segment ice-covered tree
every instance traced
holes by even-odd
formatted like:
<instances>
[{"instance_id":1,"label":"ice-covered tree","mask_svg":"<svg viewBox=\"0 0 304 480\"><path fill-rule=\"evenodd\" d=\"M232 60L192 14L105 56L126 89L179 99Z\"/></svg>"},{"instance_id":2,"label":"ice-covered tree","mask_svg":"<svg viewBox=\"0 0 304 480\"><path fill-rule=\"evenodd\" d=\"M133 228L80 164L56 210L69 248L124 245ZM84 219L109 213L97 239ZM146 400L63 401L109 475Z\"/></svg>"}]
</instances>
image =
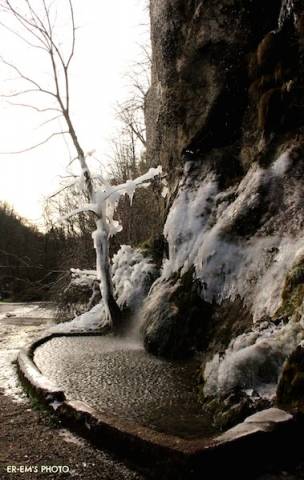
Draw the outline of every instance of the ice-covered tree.
<instances>
[{"instance_id":1,"label":"ice-covered tree","mask_svg":"<svg viewBox=\"0 0 304 480\"><path fill-rule=\"evenodd\" d=\"M109 254L109 242L110 238L120 232L122 228L119 222L113 218L121 196L128 195L131 203L136 189L140 187L148 187L152 179L161 175L162 170L160 166L156 168L150 168L148 172L141 176L133 180L128 180L124 183L119 185L111 185L103 179L102 186L95 191L93 189L90 198L91 202L80 207L80 208L69 213L68 217L85 212L91 212L95 215L96 221L96 229L93 233L94 246L96 251L96 261L97 275L100 282L101 293L105 308L106 315L108 321L114 323L119 315L118 307L114 299L112 282L111 269Z\"/></svg>"}]
</instances>

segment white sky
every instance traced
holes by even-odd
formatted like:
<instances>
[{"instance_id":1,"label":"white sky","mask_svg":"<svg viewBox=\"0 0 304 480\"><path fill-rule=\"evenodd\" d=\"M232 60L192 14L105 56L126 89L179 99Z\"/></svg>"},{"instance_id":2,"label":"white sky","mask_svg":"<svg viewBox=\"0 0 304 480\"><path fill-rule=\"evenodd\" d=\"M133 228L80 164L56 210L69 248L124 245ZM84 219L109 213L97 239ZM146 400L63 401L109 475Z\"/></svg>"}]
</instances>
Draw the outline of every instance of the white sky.
<instances>
[{"instance_id":1,"label":"white sky","mask_svg":"<svg viewBox=\"0 0 304 480\"><path fill-rule=\"evenodd\" d=\"M73 0L77 26L81 27L77 32L77 45L71 71L71 108L80 141L85 151L96 150L96 154L103 162L107 161L110 149L109 140L114 137L117 126L114 110L115 104L128 96L129 82L125 74L141 54L140 45L147 44L149 34L148 29L148 13L146 7L146 0ZM56 137L46 145L36 150L19 155L0 154L0 200L8 201L19 214L38 224L41 220L43 198L56 190L59 180L58 175L62 175L69 160L68 150L61 137ZM4 99L0 99L0 152L19 151L41 141L54 131L60 130L58 123L53 122L53 129L48 125L39 130L38 124L50 116L42 118L38 112L9 105ZM45 81L47 68L39 52L23 47L22 42L0 27L0 54L5 60L15 64L33 78L37 76L40 80ZM16 91L15 73L5 68L0 64L0 93ZM33 103L29 96L10 99L24 103ZM7 78L14 79L7 82Z\"/></svg>"}]
</instances>

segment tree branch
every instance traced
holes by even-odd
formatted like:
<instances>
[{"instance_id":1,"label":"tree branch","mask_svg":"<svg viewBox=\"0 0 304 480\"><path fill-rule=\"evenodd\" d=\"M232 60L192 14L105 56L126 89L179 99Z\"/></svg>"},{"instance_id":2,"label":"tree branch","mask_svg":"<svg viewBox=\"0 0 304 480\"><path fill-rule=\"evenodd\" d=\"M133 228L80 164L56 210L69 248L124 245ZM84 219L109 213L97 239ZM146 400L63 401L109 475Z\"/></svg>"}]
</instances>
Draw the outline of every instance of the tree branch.
<instances>
[{"instance_id":1,"label":"tree branch","mask_svg":"<svg viewBox=\"0 0 304 480\"><path fill-rule=\"evenodd\" d=\"M46 138L46 139L41 142L37 144L27 148L19 151L7 152L0 152L0 155L15 155L28 152L37 148L45 144L49 141L56 136L61 135L69 134L69 132L67 131L60 131L62 132L57 132L53 133Z\"/></svg>"},{"instance_id":2,"label":"tree branch","mask_svg":"<svg viewBox=\"0 0 304 480\"><path fill-rule=\"evenodd\" d=\"M49 107L45 108L39 108L33 105L18 103L7 101L10 105L15 106L27 108L33 109L35 111L39 113L42 113L50 111L55 111L61 113L63 112L58 108L53 108Z\"/></svg>"}]
</instances>

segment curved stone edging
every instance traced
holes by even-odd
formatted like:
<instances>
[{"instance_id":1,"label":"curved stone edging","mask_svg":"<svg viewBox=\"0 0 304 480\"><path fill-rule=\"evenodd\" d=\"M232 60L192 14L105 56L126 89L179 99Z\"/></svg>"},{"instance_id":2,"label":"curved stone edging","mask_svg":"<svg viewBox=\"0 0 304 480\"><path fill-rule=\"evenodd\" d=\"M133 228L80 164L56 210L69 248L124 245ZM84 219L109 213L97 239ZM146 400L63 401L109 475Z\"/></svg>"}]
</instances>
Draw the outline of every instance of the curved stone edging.
<instances>
[{"instance_id":1,"label":"curved stone edging","mask_svg":"<svg viewBox=\"0 0 304 480\"><path fill-rule=\"evenodd\" d=\"M95 445L109 450L127 459L137 465L142 465L152 468L158 478L195 478L203 471L215 473L223 468L223 462L225 462L225 471L237 474L237 470L244 464L252 459L253 450L255 454L255 461L251 469L258 469L259 465L274 464L278 458L280 450L285 454L293 445L298 426L293 416L285 411L275 408L268 409L251 416L231 429L213 439L201 439L191 440L165 434L109 414L103 414L83 402L66 398L63 390L59 388L47 379L39 370L33 360L33 355L36 348L55 337L70 336L82 336L101 335L101 332L75 332L67 333L55 332L39 338L27 348L20 351L17 361L19 374L41 400L49 406L59 416L63 423L92 441Z\"/></svg>"}]
</instances>

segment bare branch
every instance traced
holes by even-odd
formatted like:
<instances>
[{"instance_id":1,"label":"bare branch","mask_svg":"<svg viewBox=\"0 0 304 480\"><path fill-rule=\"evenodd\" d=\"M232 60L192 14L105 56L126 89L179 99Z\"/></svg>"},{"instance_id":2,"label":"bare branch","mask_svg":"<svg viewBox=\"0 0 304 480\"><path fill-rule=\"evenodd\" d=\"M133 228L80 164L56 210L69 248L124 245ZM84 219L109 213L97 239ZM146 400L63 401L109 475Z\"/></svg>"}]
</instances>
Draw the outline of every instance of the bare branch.
<instances>
[{"instance_id":1,"label":"bare branch","mask_svg":"<svg viewBox=\"0 0 304 480\"><path fill-rule=\"evenodd\" d=\"M57 120L63 116L63 115L61 112L58 116L57 114L56 116L49 119L41 123L39 126L40 127L44 126L56 120Z\"/></svg>"},{"instance_id":2,"label":"bare branch","mask_svg":"<svg viewBox=\"0 0 304 480\"><path fill-rule=\"evenodd\" d=\"M55 107L39 108L33 105L28 104L18 103L8 101L6 102L13 106L21 107L33 109L35 111L39 113L42 113L52 111L58 112L62 113L60 109Z\"/></svg>"},{"instance_id":3,"label":"bare branch","mask_svg":"<svg viewBox=\"0 0 304 480\"><path fill-rule=\"evenodd\" d=\"M60 189L53 194L48 197L48 200L52 200L50 199L54 198L61 193L66 190L70 188L75 185L76 181L72 182L72 183L65 186Z\"/></svg>"},{"instance_id":4,"label":"bare branch","mask_svg":"<svg viewBox=\"0 0 304 480\"><path fill-rule=\"evenodd\" d=\"M49 95L57 99L57 95L55 94L51 91L43 89L37 88L35 89L28 89L12 93L13 94L0 94L0 97L3 98L11 98L23 95L30 93L38 93L38 92Z\"/></svg>"},{"instance_id":5,"label":"bare branch","mask_svg":"<svg viewBox=\"0 0 304 480\"><path fill-rule=\"evenodd\" d=\"M69 0L70 10L71 14L72 26L72 47L71 52L69 58L67 62L67 69L74 55L75 49L76 38L75 33L76 32L75 21L74 11L73 9L72 0Z\"/></svg>"},{"instance_id":6,"label":"bare branch","mask_svg":"<svg viewBox=\"0 0 304 480\"><path fill-rule=\"evenodd\" d=\"M2 22L0 20L0 25L5 29L17 37L30 47L33 48L39 49L45 52L46 52L46 49L40 45L35 44L31 42L23 36L6 25Z\"/></svg>"},{"instance_id":7,"label":"bare branch","mask_svg":"<svg viewBox=\"0 0 304 480\"><path fill-rule=\"evenodd\" d=\"M57 132L53 133L46 138L46 139L41 142L40 142L37 144L27 148L19 151L9 152L0 152L0 155L15 155L28 152L37 148L45 144L49 141L56 136L68 134L70 133L67 131L60 131L62 132Z\"/></svg>"},{"instance_id":8,"label":"bare branch","mask_svg":"<svg viewBox=\"0 0 304 480\"><path fill-rule=\"evenodd\" d=\"M30 83L40 90L41 91L45 90L38 84L38 83L21 72L21 71L16 65L12 64L6 60L1 56L0 57L0 61L5 65L6 65L12 69L18 74L20 78Z\"/></svg>"},{"instance_id":9,"label":"bare branch","mask_svg":"<svg viewBox=\"0 0 304 480\"><path fill-rule=\"evenodd\" d=\"M0 249L0 253L6 256L8 256L12 257L16 259L25 266L29 266L29 263L22 258L18 256L15 254L8 252L4 250ZM7 266L8 269L11 266Z\"/></svg>"},{"instance_id":10,"label":"bare branch","mask_svg":"<svg viewBox=\"0 0 304 480\"><path fill-rule=\"evenodd\" d=\"M23 15L14 8L11 4L9 0L5 0L5 2L7 6L8 11L12 13L17 21L18 21L25 30L29 32L32 36L36 38L41 45L47 50L48 50L49 46L47 42L45 42L45 38L38 35L35 31L37 31L37 29L41 36L41 32L37 24L31 22Z\"/></svg>"}]
</instances>

